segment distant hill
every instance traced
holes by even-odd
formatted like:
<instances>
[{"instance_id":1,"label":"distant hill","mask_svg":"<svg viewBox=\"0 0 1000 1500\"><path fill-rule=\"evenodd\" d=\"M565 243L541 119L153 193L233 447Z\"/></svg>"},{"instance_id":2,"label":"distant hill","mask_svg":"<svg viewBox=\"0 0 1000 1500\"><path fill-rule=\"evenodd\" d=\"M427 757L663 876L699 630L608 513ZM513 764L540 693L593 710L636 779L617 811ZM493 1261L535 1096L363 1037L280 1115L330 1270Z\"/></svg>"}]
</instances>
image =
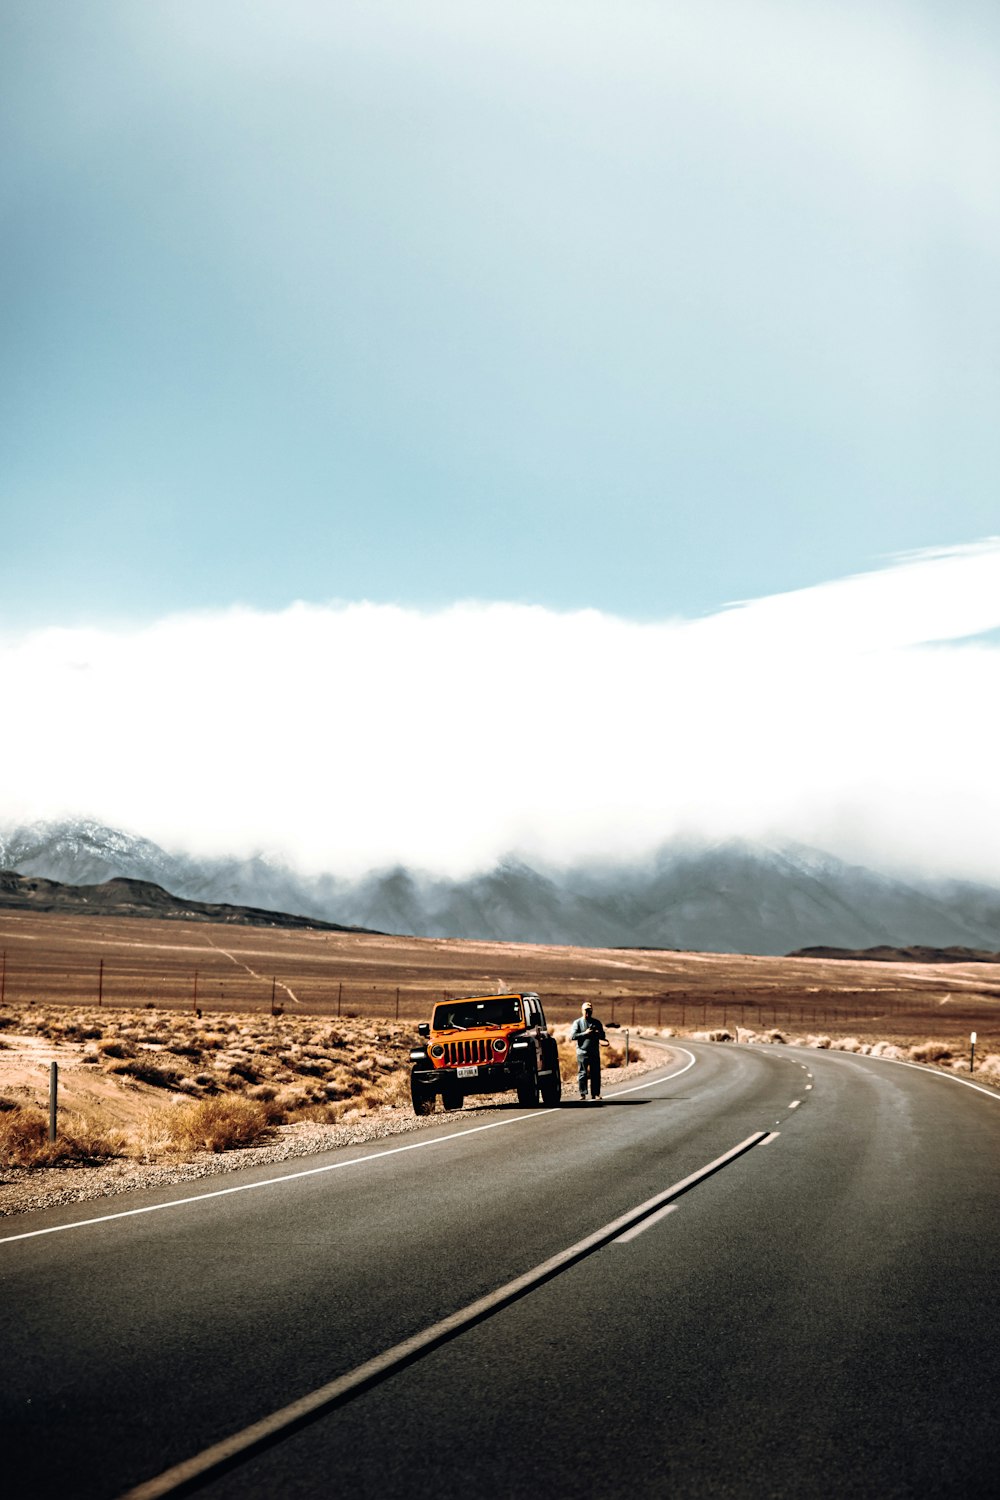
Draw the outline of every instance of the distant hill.
<instances>
[{"instance_id":1,"label":"distant hill","mask_svg":"<svg viewBox=\"0 0 1000 1500\"><path fill-rule=\"evenodd\" d=\"M902 948L880 945L862 950L852 950L820 946L808 947L789 954L793 958L810 958L832 960L853 960L883 962L950 963L1000 963L1000 953L957 946L942 948L919 946Z\"/></svg>"},{"instance_id":2,"label":"distant hill","mask_svg":"<svg viewBox=\"0 0 1000 1500\"><path fill-rule=\"evenodd\" d=\"M0 834L0 865L29 876L82 885L120 877L156 883L190 908L200 902L273 913L298 912L315 924L435 938L776 955L819 945L854 953L875 948L1000 951L1000 888L968 882L904 880L844 862L824 852L801 846L770 847L735 841L710 846L667 845L652 858L629 866L591 863L561 869L537 868L513 857L466 879L446 878L404 868L377 870L354 880L331 874L307 875L272 857L208 858L167 851L148 840L86 820L26 826Z\"/></svg>"},{"instance_id":3,"label":"distant hill","mask_svg":"<svg viewBox=\"0 0 1000 1500\"><path fill-rule=\"evenodd\" d=\"M44 878L23 876L14 871L2 870L0 874L0 908L110 917L122 916L214 922L241 925L298 928L355 932L368 930L324 921L315 918L229 904L215 904L176 898L154 882L118 877L95 885L70 885Z\"/></svg>"}]
</instances>

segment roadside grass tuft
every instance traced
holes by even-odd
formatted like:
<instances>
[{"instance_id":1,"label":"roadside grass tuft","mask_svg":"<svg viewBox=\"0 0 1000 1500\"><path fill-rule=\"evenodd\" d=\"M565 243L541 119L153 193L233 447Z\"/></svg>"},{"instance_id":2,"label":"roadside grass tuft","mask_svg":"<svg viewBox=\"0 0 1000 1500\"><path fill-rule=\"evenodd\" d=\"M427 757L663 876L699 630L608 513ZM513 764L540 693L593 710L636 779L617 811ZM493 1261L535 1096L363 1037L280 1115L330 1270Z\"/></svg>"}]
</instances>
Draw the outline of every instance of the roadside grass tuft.
<instances>
[{"instance_id":1,"label":"roadside grass tuft","mask_svg":"<svg viewBox=\"0 0 1000 1500\"><path fill-rule=\"evenodd\" d=\"M218 1152L254 1144L264 1136L270 1127L268 1109L263 1102L240 1096L213 1097L178 1110L169 1123L171 1140L179 1147Z\"/></svg>"},{"instance_id":2,"label":"roadside grass tuft","mask_svg":"<svg viewBox=\"0 0 1000 1500\"><path fill-rule=\"evenodd\" d=\"M63 1165L95 1165L126 1154L127 1142L123 1132L99 1128L82 1116L64 1116L54 1142L48 1139L48 1116L35 1106L16 1106L0 1112L0 1168Z\"/></svg>"},{"instance_id":3,"label":"roadside grass tuft","mask_svg":"<svg viewBox=\"0 0 1000 1500\"><path fill-rule=\"evenodd\" d=\"M909 1060L926 1063L938 1063L951 1060L953 1055L951 1050L945 1043L934 1041L928 1041L909 1047Z\"/></svg>"},{"instance_id":4,"label":"roadside grass tuft","mask_svg":"<svg viewBox=\"0 0 1000 1500\"><path fill-rule=\"evenodd\" d=\"M158 1087L172 1090L177 1088L181 1078L180 1074L176 1069L162 1066L146 1059L136 1058L117 1064L112 1070L116 1075L130 1077L154 1087Z\"/></svg>"}]
</instances>

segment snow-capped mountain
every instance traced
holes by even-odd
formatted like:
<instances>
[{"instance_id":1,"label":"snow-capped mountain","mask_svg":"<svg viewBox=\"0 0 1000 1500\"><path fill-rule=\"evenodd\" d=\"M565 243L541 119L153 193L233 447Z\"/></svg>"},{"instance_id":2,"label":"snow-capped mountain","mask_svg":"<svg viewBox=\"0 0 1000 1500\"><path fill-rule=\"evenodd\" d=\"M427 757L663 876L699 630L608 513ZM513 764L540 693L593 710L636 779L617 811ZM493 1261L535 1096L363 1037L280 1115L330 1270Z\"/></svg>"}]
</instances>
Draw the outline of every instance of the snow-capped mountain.
<instances>
[{"instance_id":1,"label":"snow-capped mountain","mask_svg":"<svg viewBox=\"0 0 1000 1500\"><path fill-rule=\"evenodd\" d=\"M978 884L906 882L844 863L820 851L795 847L774 849L734 842L706 849L667 847L645 865L544 871L511 859L466 880L444 879L398 868L348 882L333 875L310 877L262 856L240 859L204 859L169 853L150 841L90 822L24 827L0 836L0 867L75 884L96 883L117 876L153 881L183 899L237 904L303 914L346 925L419 936L772 954L818 945L858 949L879 945L1000 949L1000 889Z\"/></svg>"}]
</instances>

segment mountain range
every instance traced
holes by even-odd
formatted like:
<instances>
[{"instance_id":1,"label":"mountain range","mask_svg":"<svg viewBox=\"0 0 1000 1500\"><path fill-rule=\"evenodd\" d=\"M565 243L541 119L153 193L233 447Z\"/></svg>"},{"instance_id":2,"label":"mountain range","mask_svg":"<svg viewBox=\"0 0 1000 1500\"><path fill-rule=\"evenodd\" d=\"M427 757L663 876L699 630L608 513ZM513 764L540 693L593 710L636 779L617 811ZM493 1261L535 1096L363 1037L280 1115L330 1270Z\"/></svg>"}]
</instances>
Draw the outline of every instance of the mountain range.
<instances>
[{"instance_id":1,"label":"mountain range","mask_svg":"<svg viewBox=\"0 0 1000 1500\"><path fill-rule=\"evenodd\" d=\"M467 879L446 878L400 868L373 872L356 880L305 874L261 854L246 858L203 858L167 851L151 841L88 820L18 827L0 835L0 868L76 885L98 884L118 877L153 882L180 899L297 914L341 926L428 937L777 955L819 945L854 950L878 947L1000 949L1000 889L975 882L901 880L800 845L776 848L733 841L709 847L667 846L645 863L628 866L590 864L557 870L537 868L512 858Z\"/></svg>"}]
</instances>

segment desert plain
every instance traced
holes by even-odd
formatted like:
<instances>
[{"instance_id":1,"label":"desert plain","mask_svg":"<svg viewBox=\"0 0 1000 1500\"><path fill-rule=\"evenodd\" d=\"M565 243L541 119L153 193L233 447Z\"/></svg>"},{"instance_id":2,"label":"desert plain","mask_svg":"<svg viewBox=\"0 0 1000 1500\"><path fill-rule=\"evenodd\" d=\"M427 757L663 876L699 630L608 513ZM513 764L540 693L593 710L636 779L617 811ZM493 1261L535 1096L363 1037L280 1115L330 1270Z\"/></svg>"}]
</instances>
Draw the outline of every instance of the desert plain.
<instances>
[{"instance_id":1,"label":"desert plain","mask_svg":"<svg viewBox=\"0 0 1000 1500\"><path fill-rule=\"evenodd\" d=\"M1000 964L884 962L620 949L600 949L405 937L132 918L75 917L57 913L0 912L0 1007L37 1005L119 1007L302 1015L379 1017L407 1021L425 1020L434 1001L449 995L528 989L539 992L550 1021L567 1021L587 998L605 1019L631 1026L671 1026L680 1030L734 1028L804 1030L909 1044L929 1038L965 1046L971 1029L994 1051L1000 1046Z\"/></svg>"},{"instance_id":2,"label":"desert plain","mask_svg":"<svg viewBox=\"0 0 1000 1500\"><path fill-rule=\"evenodd\" d=\"M977 1032L977 1077L988 1085L1000 1084L1000 966L989 963L889 962L567 947L415 938L215 923L6 911L0 913L0 1213L18 1212L46 1201L125 1190L138 1182L136 1164L189 1163L262 1145L287 1155L426 1124L413 1118L408 1095L408 1053L418 1021L428 1019L433 1002L450 995L530 989L540 993L550 1026L562 1036L585 998L614 1030L606 1064L631 1073L664 1058L641 1039L697 1036L720 1042L775 1042L863 1050L968 1071L971 1032ZM59 1140L47 1141L50 1063L59 1064ZM572 1048L562 1047L562 1071L567 1082L575 1075ZM483 1096L475 1108L509 1107L501 1098Z\"/></svg>"}]
</instances>

